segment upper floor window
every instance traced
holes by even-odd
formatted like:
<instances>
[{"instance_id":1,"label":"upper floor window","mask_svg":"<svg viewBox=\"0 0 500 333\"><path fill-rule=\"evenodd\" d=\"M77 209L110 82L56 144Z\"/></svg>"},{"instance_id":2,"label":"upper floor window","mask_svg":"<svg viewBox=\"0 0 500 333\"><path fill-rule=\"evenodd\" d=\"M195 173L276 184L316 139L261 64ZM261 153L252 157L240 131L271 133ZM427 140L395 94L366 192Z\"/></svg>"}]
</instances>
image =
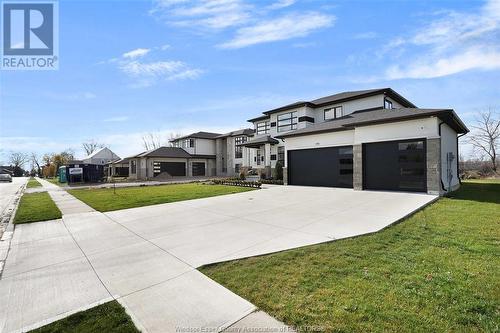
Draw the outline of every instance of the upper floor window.
<instances>
[{"instance_id":1,"label":"upper floor window","mask_svg":"<svg viewBox=\"0 0 500 333\"><path fill-rule=\"evenodd\" d=\"M324 110L324 119L326 120L339 118L343 116L343 113L342 106L339 106L330 108Z\"/></svg>"},{"instance_id":2,"label":"upper floor window","mask_svg":"<svg viewBox=\"0 0 500 333\"><path fill-rule=\"evenodd\" d=\"M270 122L268 121L264 121L266 122L261 122L257 123L256 127L256 131L257 135L262 134L268 134L269 132L270 126Z\"/></svg>"},{"instance_id":3,"label":"upper floor window","mask_svg":"<svg viewBox=\"0 0 500 333\"><path fill-rule=\"evenodd\" d=\"M195 144L195 140L191 138L189 139L185 139L183 142L183 147L186 148L194 148Z\"/></svg>"},{"instance_id":4,"label":"upper floor window","mask_svg":"<svg viewBox=\"0 0 500 333\"><path fill-rule=\"evenodd\" d=\"M287 113L278 115L277 119L278 119L277 123L278 127L278 132L280 132L292 130L297 129L297 112L291 112Z\"/></svg>"},{"instance_id":5,"label":"upper floor window","mask_svg":"<svg viewBox=\"0 0 500 333\"><path fill-rule=\"evenodd\" d=\"M392 101L388 100L389 99L384 99L384 109L391 109L393 108L393 104Z\"/></svg>"},{"instance_id":6,"label":"upper floor window","mask_svg":"<svg viewBox=\"0 0 500 333\"><path fill-rule=\"evenodd\" d=\"M242 136L240 137L236 137L235 140L235 158L242 158L243 156L242 151L243 153L243 147L239 145L247 141L247 137L246 136Z\"/></svg>"}]
</instances>

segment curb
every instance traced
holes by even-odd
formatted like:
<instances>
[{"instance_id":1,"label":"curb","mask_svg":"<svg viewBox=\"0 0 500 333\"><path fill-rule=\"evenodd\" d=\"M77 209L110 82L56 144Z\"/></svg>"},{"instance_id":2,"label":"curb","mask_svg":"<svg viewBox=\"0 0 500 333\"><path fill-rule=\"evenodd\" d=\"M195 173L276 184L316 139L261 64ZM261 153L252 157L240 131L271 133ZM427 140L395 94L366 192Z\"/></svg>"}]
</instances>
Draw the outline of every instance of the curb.
<instances>
[{"instance_id":1,"label":"curb","mask_svg":"<svg viewBox=\"0 0 500 333\"><path fill-rule=\"evenodd\" d=\"M15 227L13 222L19 205L20 199L24 193L27 183L25 183L16 193L13 199L9 204L5 210L6 214L5 215L0 222L3 225L7 224L0 240L0 279L3 272L4 265L8 255Z\"/></svg>"}]
</instances>

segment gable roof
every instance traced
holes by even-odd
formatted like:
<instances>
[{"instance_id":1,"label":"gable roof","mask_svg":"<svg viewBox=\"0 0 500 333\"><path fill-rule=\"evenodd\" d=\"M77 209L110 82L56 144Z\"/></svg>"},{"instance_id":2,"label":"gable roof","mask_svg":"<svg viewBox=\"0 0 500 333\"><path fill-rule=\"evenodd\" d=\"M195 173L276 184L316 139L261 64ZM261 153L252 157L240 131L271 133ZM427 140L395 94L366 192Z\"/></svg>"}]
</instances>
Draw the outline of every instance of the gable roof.
<instances>
[{"instance_id":1,"label":"gable roof","mask_svg":"<svg viewBox=\"0 0 500 333\"><path fill-rule=\"evenodd\" d=\"M268 118L270 114L278 112L305 106L315 108L327 105L327 104L338 103L381 94L387 95L405 107L416 108L416 106L391 88L380 88L374 89L352 91L348 91L335 94L319 98L309 101L299 101L280 107L263 112L264 116L261 116L247 120L250 122L266 119Z\"/></svg>"},{"instance_id":2,"label":"gable roof","mask_svg":"<svg viewBox=\"0 0 500 333\"><path fill-rule=\"evenodd\" d=\"M368 111L358 111L337 119L324 122L312 126L275 136L278 138L282 138L305 135L315 133L351 130L357 127L385 123L395 122L434 116L438 117L452 128L458 133L467 133L469 130L458 117L452 109L430 109L408 108L400 108L396 109L380 109Z\"/></svg>"},{"instance_id":3,"label":"gable roof","mask_svg":"<svg viewBox=\"0 0 500 333\"><path fill-rule=\"evenodd\" d=\"M189 158L192 156L182 148L174 147L165 147L163 146L158 148L141 153L135 156L136 157L160 157L181 158Z\"/></svg>"},{"instance_id":4,"label":"gable roof","mask_svg":"<svg viewBox=\"0 0 500 333\"><path fill-rule=\"evenodd\" d=\"M114 160L119 159L119 156L117 155L107 147L103 147L101 148L96 150L87 156L82 159L83 160L85 160L93 158L110 158Z\"/></svg>"},{"instance_id":5,"label":"gable roof","mask_svg":"<svg viewBox=\"0 0 500 333\"><path fill-rule=\"evenodd\" d=\"M219 133L205 132L201 131L199 132L198 132L183 136L169 140L169 142L174 142L183 139L192 138L211 139L215 139L216 137L222 135Z\"/></svg>"}]
</instances>

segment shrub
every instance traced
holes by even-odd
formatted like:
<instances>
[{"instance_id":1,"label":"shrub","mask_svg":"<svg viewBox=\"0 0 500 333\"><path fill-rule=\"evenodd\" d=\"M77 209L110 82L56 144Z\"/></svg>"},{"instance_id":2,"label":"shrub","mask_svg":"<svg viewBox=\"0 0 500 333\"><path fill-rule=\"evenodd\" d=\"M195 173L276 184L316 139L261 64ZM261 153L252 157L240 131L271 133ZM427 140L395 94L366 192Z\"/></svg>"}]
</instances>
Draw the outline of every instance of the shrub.
<instances>
[{"instance_id":1,"label":"shrub","mask_svg":"<svg viewBox=\"0 0 500 333\"><path fill-rule=\"evenodd\" d=\"M283 167L281 163L279 162L277 162L275 167L274 174L274 179L283 181Z\"/></svg>"}]
</instances>

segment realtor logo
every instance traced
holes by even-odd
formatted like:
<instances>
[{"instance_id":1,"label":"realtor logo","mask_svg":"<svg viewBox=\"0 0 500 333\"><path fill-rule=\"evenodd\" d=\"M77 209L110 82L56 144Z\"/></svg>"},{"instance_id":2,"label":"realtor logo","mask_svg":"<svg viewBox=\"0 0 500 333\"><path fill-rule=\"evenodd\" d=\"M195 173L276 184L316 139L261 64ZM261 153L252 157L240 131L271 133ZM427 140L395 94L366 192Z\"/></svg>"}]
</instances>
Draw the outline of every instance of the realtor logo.
<instances>
[{"instance_id":1,"label":"realtor logo","mask_svg":"<svg viewBox=\"0 0 500 333\"><path fill-rule=\"evenodd\" d=\"M58 19L57 2L52 1L34 2L4 1L2 4L2 55L1 68L5 70L49 70L58 69Z\"/></svg>"}]
</instances>

